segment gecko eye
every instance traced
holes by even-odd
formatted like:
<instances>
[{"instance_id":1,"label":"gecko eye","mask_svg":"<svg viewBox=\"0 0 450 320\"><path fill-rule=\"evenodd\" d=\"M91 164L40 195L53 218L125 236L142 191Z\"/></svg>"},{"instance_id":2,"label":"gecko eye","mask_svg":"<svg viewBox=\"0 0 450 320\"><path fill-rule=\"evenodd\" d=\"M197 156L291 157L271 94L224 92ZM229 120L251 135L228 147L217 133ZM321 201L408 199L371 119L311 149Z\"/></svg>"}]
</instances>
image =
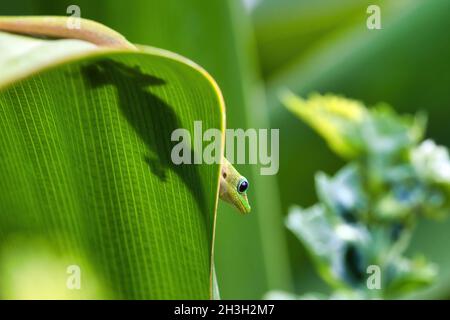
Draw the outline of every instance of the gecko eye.
<instances>
[{"instance_id":1,"label":"gecko eye","mask_svg":"<svg viewBox=\"0 0 450 320\"><path fill-rule=\"evenodd\" d=\"M246 178L242 178L239 182L237 187L237 191L240 193L244 193L248 188L249 184Z\"/></svg>"}]
</instances>

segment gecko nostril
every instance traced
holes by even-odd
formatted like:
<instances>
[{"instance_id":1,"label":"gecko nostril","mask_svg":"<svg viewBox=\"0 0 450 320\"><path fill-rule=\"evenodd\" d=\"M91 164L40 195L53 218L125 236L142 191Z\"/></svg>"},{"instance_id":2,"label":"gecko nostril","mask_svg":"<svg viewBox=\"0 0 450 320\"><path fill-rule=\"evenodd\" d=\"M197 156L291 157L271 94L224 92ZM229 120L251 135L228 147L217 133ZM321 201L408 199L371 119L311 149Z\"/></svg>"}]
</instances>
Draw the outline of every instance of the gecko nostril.
<instances>
[{"instance_id":1,"label":"gecko nostril","mask_svg":"<svg viewBox=\"0 0 450 320\"><path fill-rule=\"evenodd\" d=\"M224 173L222 175L225 180L227 176L226 172L222 172Z\"/></svg>"}]
</instances>

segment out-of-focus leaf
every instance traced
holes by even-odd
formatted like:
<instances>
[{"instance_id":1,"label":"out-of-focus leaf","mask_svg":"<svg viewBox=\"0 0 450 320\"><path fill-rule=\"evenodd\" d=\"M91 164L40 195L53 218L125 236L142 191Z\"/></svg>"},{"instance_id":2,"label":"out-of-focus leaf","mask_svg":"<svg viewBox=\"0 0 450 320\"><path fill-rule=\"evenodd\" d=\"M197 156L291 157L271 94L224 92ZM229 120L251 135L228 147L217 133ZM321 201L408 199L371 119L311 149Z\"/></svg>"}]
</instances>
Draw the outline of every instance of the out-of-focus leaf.
<instances>
[{"instance_id":1,"label":"out-of-focus leaf","mask_svg":"<svg viewBox=\"0 0 450 320\"><path fill-rule=\"evenodd\" d=\"M289 91L285 91L281 96L282 101L288 109L307 123L313 128L326 140L333 151L342 156L348 158L353 158L360 154L361 150L360 131L361 124L365 117L365 111L364 107L360 102L329 94L324 96L317 94L313 94L306 100L296 96Z\"/></svg>"},{"instance_id":2,"label":"out-of-focus leaf","mask_svg":"<svg viewBox=\"0 0 450 320\"><path fill-rule=\"evenodd\" d=\"M323 202L327 206L328 210L332 212L334 217L340 217L345 221L350 223L355 222L357 218L363 218L367 210L367 197L363 191L361 178L359 175L355 166L348 166L341 169L332 179L323 173L319 172L316 176L316 187L319 200Z\"/></svg>"},{"instance_id":3,"label":"out-of-focus leaf","mask_svg":"<svg viewBox=\"0 0 450 320\"><path fill-rule=\"evenodd\" d=\"M424 258L420 257L413 260L410 260L399 258L393 261L386 269L384 273L386 278L385 281L389 286L385 289L386 298L398 296L413 292L428 286L436 279L438 273L437 270L436 265L428 263Z\"/></svg>"},{"instance_id":4,"label":"out-of-focus leaf","mask_svg":"<svg viewBox=\"0 0 450 320\"><path fill-rule=\"evenodd\" d=\"M211 297L213 231L217 201L219 165L174 165L171 159L172 142L171 135L174 129L185 128L192 134L194 120L202 120L203 128L224 129L223 100L215 83L205 71L187 59L166 51L144 47L141 52L101 49L80 41L66 40L40 40L0 32L0 63L7 72L0 74L0 275L1 298L64 298L207 299ZM69 290L66 283L71 264L81 269L81 290Z\"/></svg>"},{"instance_id":5,"label":"out-of-focus leaf","mask_svg":"<svg viewBox=\"0 0 450 320\"><path fill-rule=\"evenodd\" d=\"M375 158L380 159L381 164L390 165L392 160L397 161L399 157L404 155L411 147L415 145L423 138L426 124L426 117L422 112L414 116L406 115L399 115L388 105L381 103L372 108L360 124L359 131L363 141L363 146L367 154Z\"/></svg>"},{"instance_id":6,"label":"out-of-focus leaf","mask_svg":"<svg viewBox=\"0 0 450 320\"><path fill-rule=\"evenodd\" d=\"M448 151L445 147L436 145L432 140L426 140L419 146L411 151L411 160L415 170L424 180L433 183L450 185L450 159Z\"/></svg>"},{"instance_id":7,"label":"out-of-focus leaf","mask_svg":"<svg viewBox=\"0 0 450 320\"><path fill-rule=\"evenodd\" d=\"M374 0L316 0L312 1L306 0L265 0L257 5L252 14L255 26L258 48L264 77L269 79L281 71L286 69L295 62L311 57L314 51L321 49L326 41L335 38L352 27L365 26L365 20L368 16L366 12L368 6L376 4L382 6L383 18L387 16L394 1ZM395 1L398 5L404 1Z\"/></svg>"},{"instance_id":8,"label":"out-of-focus leaf","mask_svg":"<svg viewBox=\"0 0 450 320\"><path fill-rule=\"evenodd\" d=\"M416 117L406 116L400 116L393 112L392 108L384 104L380 104L371 109L366 109L361 102L331 94L322 95L313 93L306 101L286 90L281 96L281 100L288 109L309 125L326 140L331 149L340 156L351 159L361 156L369 156L375 159L374 165L383 165L377 169L384 170L392 160L395 160L423 137L425 125L425 117L419 113Z\"/></svg>"},{"instance_id":9,"label":"out-of-focus leaf","mask_svg":"<svg viewBox=\"0 0 450 320\"><path fill-rule=\"evenodd\" d=\"M327 214L325 208L318 204L306 210L298 207L291 208L286 221L286 226L300 239L307 249L316 264L319 272L323 278L333 286L345 288L350 283L352 283L360 277L363 270L364 262L360 259L366 259L359 254L369 240L367 232L365 229L338 221L330 221L330 214Z\"/></svg>"}]
</instances>

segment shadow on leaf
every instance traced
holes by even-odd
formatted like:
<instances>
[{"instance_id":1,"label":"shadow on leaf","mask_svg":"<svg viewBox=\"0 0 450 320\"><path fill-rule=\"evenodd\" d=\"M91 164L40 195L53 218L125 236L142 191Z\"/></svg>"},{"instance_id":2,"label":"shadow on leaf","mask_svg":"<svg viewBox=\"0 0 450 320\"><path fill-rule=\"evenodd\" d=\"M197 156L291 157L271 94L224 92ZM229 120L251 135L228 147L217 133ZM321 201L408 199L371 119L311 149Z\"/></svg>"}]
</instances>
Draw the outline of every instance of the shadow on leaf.
<instances>
[{"instance_id":1,"label":"shadow on leaf","mask_svg":"<svg viewBox=\"0 0 450 320\"><path fill-rule=\"evenodd\" d=\"M171 151L176 142L171 142L171 134L175 129L182 128L177 116L169 105L150 91L151 87L165 85L167 81L142 72L138 66L133 67L110 59L104 59L82 67L82 73L86 83L90 88L94 89L110 85L116 89L121 110L127 120L148 148L149 154L143 156L143 160L149 165L151 172L163 182L167 182L167 170L171 170L180 177L195 199L204 217L209 221L209 217L206 200L197 166L185 164L175 165L171 159ZM191 159L193 159L193 153L191 149Z\"/></svg>"}]
</instances>

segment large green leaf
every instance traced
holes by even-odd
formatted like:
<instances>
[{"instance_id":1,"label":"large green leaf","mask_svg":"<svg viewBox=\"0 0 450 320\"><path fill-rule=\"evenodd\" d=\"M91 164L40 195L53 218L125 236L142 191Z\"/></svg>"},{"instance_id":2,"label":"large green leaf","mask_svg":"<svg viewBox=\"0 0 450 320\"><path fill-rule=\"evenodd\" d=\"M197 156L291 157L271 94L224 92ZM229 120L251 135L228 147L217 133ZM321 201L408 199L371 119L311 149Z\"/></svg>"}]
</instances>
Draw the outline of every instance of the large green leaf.
<instances>
[{"instance_id":1,"label":"large green leaf","mask_svg":"<svg viewBox=\"0 0 450 320\"><path fill-rule=\"evenodd\" d=\"M193 137L194 120L202 120L203 129L212 128L224 129L223 101L219 90L212 78L198 66L186 59L166 51L144 47L141 52L103 50L77 40L39 40L0 32L0 189L0 294L2 298L95 298L206 299L211 297L212 279L212 248L218 189L219 165L174 165L171 159L171 133L178 128L187 128ZM81 290L69 290L66 286L71 264L81 267Z\"/></svg>"},{"instance_id":2,"label":"large green leaf","mask_svg":"<svg viewBox=\"0 0 450 320\"><path fill-rule=\"evenodd\" d=\"M193 0L133 0L131 5L127 2L114 2L107 0L78 0L83 16L101 21L119 31L135 42L161 47L182 54L199 63L208 70L218 83L224 95L227 108L227 128L267 128L269 125L263 90L258 75L258 69L253 36L249 18L240 1L233 0L217 1ZM227 204L219 204L215 256L219 286L222 297L226 299L260 299L268 289L281 289L290 290L291 280L285 241L285 236L278 199L278 193L275 176L260 176L260 165L237 165L237 170L248 178L251 184L249 199L252 206L252 213L243 217ZM62 8L52 0L39 0L43 4L42 14L58 14ZM126 20L122 17L133 17Z\"/></svg>"},{"instance_id":3,"label":"large green leaf","mask_svg":"<svg viewBox=\"0 0 450 320\"><path fill-rule=\"evenodd\" d=\"M227 128L268 128L268 117L263 90L258 74L258 62L250 19L240 1L233 0L215 1L193 0L134 0L130 1L90 0L77 0L76 4L80 7L82 17L96 20L109 26L126 36L131 41L159 47L179 53L199 63L212 75L219 85L224 95L227 108ZM260 298L270 289L278 289L291 290L291 278L285 240L286 232L282 222L276 180L276 176L261 176L257 165L238 165L237 169L248 178L251 184L249 199L252 206L252 213L244 217L236 213L234 209L227 205L219 205L217 221L215 258L221 297L227 299ZM67 0L17 0L0 5L4 14L15 15L66 15L65 9L74 2Z\"/></svg>"}]
</instances>

